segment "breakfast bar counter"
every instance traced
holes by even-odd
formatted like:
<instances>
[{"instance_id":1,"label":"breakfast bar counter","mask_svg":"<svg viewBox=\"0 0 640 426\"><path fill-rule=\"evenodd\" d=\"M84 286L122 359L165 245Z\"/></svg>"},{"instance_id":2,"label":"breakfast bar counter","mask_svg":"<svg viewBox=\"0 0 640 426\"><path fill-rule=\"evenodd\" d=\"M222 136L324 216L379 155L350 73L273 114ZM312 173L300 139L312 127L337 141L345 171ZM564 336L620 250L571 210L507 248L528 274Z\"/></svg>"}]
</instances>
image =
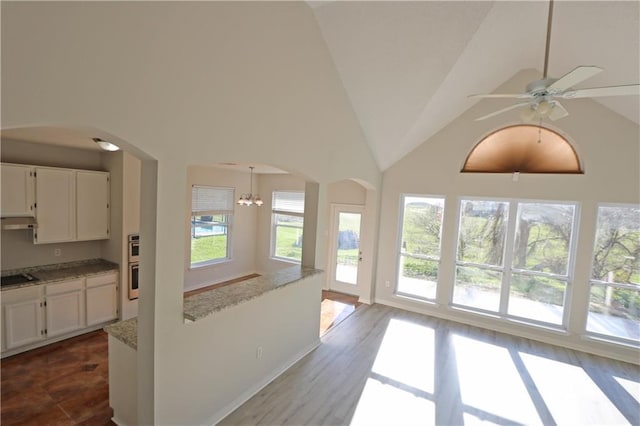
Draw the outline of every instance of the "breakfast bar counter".
<instances>
[{"instance_id":1,"label":"breakfast bar counter","mask_svg":"<svg viewBox=\"0 0 640 426\"><path fill-rule=\"evenodd\" d=\"M206 317L222 310L250 300L263 294L283 287L302 279L322 272L321 270L296 266L289 268L283 269L273 273L245 280L238 283L200 293L186 298L184 302L184 317L186 321L196 321Z\"/></svg>"},{"instance_id":2,"label":"breakfast bar counter","mask_svg":"<svg viewBox=\"0 0 640 426\"><path fill-rule=\"evenodd\" d=\"M215 345L218 355L228 359L240 360L256 350L253 346L257 338L254 334L260 333L261 340L266 329L278 336L290 336L293 343L283 346L275 337L261 342L259 359L263 349L269 356L260 360L258 373L246 368L247 363L257 362L252 359L222 368L225 374L232 370L235 380L244 380L248 383L270 381L286 367L292 364L319 344L318 331L319 311L319 297L323 271L297 266L206 291L184 298L183 317L186 325L213 316L205 325L207 335L218 335ZM138 352L137 348L138 332L138 318L133 318L104 327L109 336L109 391L110 405L114 412L113 422L122 425L137 424ZM253 327L238 330L246 335L246 339L234 339L235 334L228 335L227 320L215 321L215 314L223 315L233 308L246 303L252 307L233 313L239 323L248 323L242 316L263 314L264 319L261 325L265 327L260 332ZM276 290L283 291L280 296L260 298ZM245 398L241 395L226 395L222 398ZM219 370L211 369L206 374L219 374ZM300 306L313 306L318 309L301 309ZM292 297L297 303L290 303ZM184 336L191 336L192 330ZM292 323L289 318L297 318Z\"/></svg>"}]
</instances>

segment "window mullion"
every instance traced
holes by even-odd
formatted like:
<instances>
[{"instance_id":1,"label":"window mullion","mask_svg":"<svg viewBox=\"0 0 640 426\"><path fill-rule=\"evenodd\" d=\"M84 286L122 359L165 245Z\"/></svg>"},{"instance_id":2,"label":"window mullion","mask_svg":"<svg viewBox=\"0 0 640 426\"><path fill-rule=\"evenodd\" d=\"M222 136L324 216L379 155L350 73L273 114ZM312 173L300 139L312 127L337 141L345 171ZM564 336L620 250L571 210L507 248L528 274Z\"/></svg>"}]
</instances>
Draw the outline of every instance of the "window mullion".
<instances>
[{"instance_id":1,"label":"window mullion","mask_svg":"<svg viewBox=\"0 0 640 426\"><path fill-rule=\"evenodd\" d=\"M517 222L517 211L518 203L513 201L509 203L509 209L505 244L503 258L503 270L501 292L499 311L501 315L507 315L511 282L513 255Z\"/></svg>"}]
</instances>

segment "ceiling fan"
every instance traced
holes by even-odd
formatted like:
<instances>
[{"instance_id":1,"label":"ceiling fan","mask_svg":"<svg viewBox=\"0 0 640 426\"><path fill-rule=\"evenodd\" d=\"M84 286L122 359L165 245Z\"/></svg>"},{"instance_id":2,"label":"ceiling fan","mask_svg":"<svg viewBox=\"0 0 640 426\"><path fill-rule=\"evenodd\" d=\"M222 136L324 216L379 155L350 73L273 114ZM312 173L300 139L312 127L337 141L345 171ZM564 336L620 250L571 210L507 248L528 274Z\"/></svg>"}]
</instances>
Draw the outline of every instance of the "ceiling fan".
<instances>
[{"instance_id":1,"label":"ceiling fan","mask_svg":"<svg viewBox=\"0 0 640 426\"><path fill-rule=\"evenodd\" d=\"M521 113L521 118L525 121L547 118L557 120L569 115L568 111L561 105L558 99L571 99L631 95L640 95L640 84L623 85L578 89L572 89L575 85L603 71L603 69L596 66L581 65L557 79L547 77L553 7L553 0L550 0L548 18L543 76L541 80L533 81L526 86L525 93L515 94L478 94L468 96L472 98L504 98L523 99L521 102L477 118L474 121L484 120L514 109L525 107Z\"/></svg>"}]
</instances>

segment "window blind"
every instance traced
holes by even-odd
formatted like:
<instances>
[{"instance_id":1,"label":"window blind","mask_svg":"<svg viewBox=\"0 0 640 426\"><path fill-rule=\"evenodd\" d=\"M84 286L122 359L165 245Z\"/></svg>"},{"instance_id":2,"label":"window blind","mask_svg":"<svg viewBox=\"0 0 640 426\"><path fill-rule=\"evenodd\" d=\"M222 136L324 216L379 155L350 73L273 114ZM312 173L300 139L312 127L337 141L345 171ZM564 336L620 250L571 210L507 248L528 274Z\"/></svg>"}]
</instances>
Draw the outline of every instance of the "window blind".
<instances>
[{"instance_id":1,"label":"window blind","mask_svg":"<svg viewBox=\"0 0 640 426\"><path fill-rule=\"evenodd\" d=\"M234 188L228 188L204 186L192 185L192 215L199 215L226 214L232 214L234 206Z\"/></svg>"},{"instance_id":2,"label":"window blind","mask_svg":"<svg viewBox=\"0 0 640 426\"><path fill-rule=\"evenodd\" d=\"M289 212L298 213L304 213L304 200L305 194L304 192L282 191L273 191L273 199L272 210L277 211Z\"/></svg>"}]
</instances>

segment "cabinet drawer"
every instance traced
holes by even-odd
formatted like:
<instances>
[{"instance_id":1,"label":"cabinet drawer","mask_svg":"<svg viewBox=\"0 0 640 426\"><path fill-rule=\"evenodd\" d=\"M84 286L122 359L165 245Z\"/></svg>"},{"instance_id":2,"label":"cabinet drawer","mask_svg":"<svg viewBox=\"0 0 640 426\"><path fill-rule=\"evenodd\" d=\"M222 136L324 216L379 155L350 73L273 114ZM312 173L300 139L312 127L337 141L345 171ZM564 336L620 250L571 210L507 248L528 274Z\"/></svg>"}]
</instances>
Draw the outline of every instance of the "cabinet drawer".
<instances>
[{"instance_id":1,"label":"cabinet drawer","mask_svg":"<svg viewBox=\"0 0 640 426\"><path fill-rule=\"evenodd\" d=\"M50 284L45 286L45 295L52 295L70 292L74 291L83 290L84 286L84 278L68 281L58 284Z\"/></svg>"},{"instance_id":2,"label":"cabinet drawer","mask_svg":"<svg viewBox=\"0 0 640 426\"><path fill-rule=\"evenodd\" d=\"M28 301L35 299L40 299L42 286L35 285L29 287L11 290L2 291L1 295L2 303L3 305L7 304L23 302Z\"/></svg>"},{"instance_id":3,"label":"cabinet drawer","mask_svg":"<svg viewBox=\"0 0 640 426\"><path fill-rule=\"evenodd\" d=\"M86 284L88 288L102 285L106 284L117 283L117 272L113 272L99 275L86 278Z\"/></svg>"}]
</instances>

